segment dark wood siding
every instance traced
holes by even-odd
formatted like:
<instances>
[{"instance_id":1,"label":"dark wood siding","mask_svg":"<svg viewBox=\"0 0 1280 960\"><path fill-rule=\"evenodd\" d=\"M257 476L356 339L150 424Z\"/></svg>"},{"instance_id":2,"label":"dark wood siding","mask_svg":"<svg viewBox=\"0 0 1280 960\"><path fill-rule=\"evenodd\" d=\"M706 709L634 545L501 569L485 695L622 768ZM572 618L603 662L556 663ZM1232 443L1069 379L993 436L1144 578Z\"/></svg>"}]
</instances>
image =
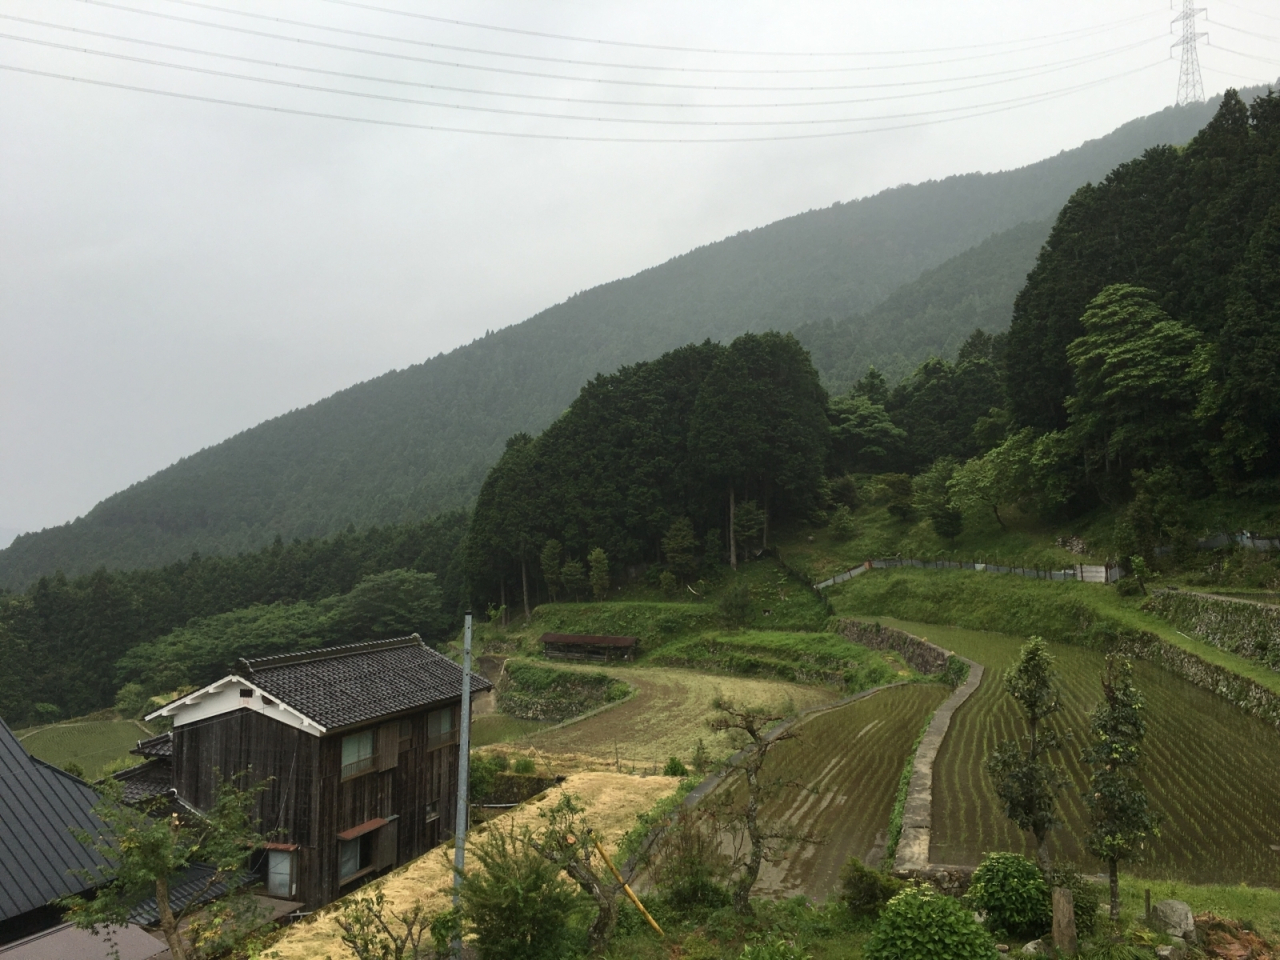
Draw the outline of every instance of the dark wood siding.
<instances>
[{"instance_id":1,"label":"dark wood siding","mask_svg":"<svg viewBox=\"0 0 1280 960\"><path fill-rule=\"evenodd\" d=\"M280 830L271 840L298 845L298 896L311 910L335 899L347 890L339 884L339 834L379 817L395 824L378 844L379 863L393 867L420 856L452 835L455 820L459 705L453 703L453 733L442 742L428 742L427 710L318 738L247 709L174 728L175 787L183 800L203 810L212 804L216 791L215 769L224 777L250 770L245 786L273 778L258 799L255 812L266 831ZM342 780L342 737L373 728L379 760L369 772ZM401 737L401 720L409 722L410 737ZM394 862L388 863L388 849L394 849Z\"/></svg>"}]
</instances>

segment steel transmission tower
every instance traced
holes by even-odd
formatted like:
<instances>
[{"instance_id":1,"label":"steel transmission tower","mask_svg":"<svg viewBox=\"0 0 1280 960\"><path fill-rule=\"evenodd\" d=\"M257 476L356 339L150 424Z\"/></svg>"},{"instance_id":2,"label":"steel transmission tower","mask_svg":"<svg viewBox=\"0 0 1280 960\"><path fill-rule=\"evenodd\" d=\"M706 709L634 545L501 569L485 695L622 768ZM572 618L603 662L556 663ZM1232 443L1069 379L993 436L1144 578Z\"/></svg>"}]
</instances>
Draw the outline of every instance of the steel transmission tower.
<instances>
[{"instance_id":1,"label":"steel transmission tower","mask_svg":"<svg viewBox=\"0 0 1280 960\"><path fill-rule=\"evenodd\" d=\"M1194 0L1183 0L1181 14L1172 21L1173 26L1181 22L1182 28L1181 38L1172 45L1170 49L1181 47L1181 61L1176 105L1203 102L1204 92L1198 56L1197 43L1200 38L1207 38L1207 33L1196 33L1196 19L1201 14L1206 13L1206 8L1198 8L1194 6Z\"/></svg>"}]
</instances>

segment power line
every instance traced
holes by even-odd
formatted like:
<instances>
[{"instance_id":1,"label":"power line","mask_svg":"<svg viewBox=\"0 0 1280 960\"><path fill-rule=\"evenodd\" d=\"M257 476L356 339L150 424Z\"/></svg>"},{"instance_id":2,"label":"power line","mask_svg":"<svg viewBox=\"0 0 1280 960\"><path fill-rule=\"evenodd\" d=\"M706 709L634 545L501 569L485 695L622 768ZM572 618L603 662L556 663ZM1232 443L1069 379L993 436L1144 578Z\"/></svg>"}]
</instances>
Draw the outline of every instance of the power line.
<instances>
[{"instance_id":1,"label":"power line","mask_svg":"<svg viewBox=\"0 0 1280 960\"><path fill-rule=\"evenodd\" d=\"M458 46L400 36L375 33L256 13L194 0L166 0L173 4L235 16L325 32L415 46L481 55L569 65L645 71L756 75L782 75L859 72L907 69L984 59L1020 51L1004 51L938 60L910 63L793 69L761 69L711 68L615 63L526 54ZM1027 52L1054 44L1040 44L1026 47ZM117 7L128 12L153 14L149 11Z\"/></svg>"},{"instance_id":2,"label":"power line","mask_svg":"<svg viewBox=\"0 0 1280 960\"><path fill-rule=\"evenodd\" d=\"M1197 47L1198 38L1207 37L1207 33L1196 33L1196 20L1198 15L1206 12L1205 8L1196 8L1193 0L1183 0L1182 13L1172 21L1173 25L1182 22L1182 37L1170 47L1181 47L1181 57L1178 88L1176 103L1180 105L1203 102L1204 98L1203 83L1200 70Z\"/></svg>"},{"instance_id":3,"label":"power line","mask_svg":"<svg viewBox=\"0 0 1280 960\"><path fill-rule=\"evenodd\" d=\"M1033 78L1099 60L1146 45L1159 38L1153 38L1087 56L1045 65L1040 69L1024 68L946 79L973 80L994 76L1003 78L961 86L876 97L758 103L678 103L655 101L612 100L489 90L375 76L281 62L143 39L0 13L2 19L34 26L177 52L267 67L341 78L448 92L531 100L597 105L691 109L769 109L791 107L831 106L905 99L964 91ZM855 89L878 89L939 84L937 79L858 85ZM8 35L9 39L27 41L27 38Z\"/></svg>"},{"instance_id":4,"label":"power line","mask_svg":"<svg viewBox=\"0 0 1280 960\"><path fill-rule=\"evenodd\" d=\"M1221 45L1213 44L1211 49L1228 53L1237 56L1243 57L1265 63L1274 64L1280 64L1280 59L1271 58L1223 47Z\"/></svg>"},{"instance_id":5,"label":"power line","mask_svg":"<svg viewBox=\"0 0 1280 960\"><path fill-rule=\"evenodd\" d=\"M1251 9L1240 4L1235 3L1228 0L1219 0L1217 1L1252 15L1275 21L1280 23L1280 17Z\"/></svg>"},{"instance_id":6,"label":"power line","mask_svg":"<svg viewBox=\"0 0 1280 960\"><path fill-rule=\"evenodd\" d=\"M1046 101L1161 66L1167 61L1163 60L1075 87L1050 93L1016 106L1003 106L954 117L854 130L775 135L703 138L672 138L593 136L463 128L312 111L160 89L34 69L0 62L0 69L16 73L211 104L230 106L266 112L405 129L521 139L578 142L677 144L764 142L827 139L917 128L996 114Z\"/></svg>"},{"instance_id":7,"label":"power line","mask_svg":"<svg viewBox=\"0 0 1280 960\"><path fill-rule=\"evenodd\" d=\"M833 52L799 51L738 50L723 48L700 48L594 38L550 33L442 17L383 7L354 0L323 0L334 4L450 25L503 33L563 41L637 49L645 49L670 52L746 56L806 57L842 57L876 55L908 55L1010 45L1078 34L1090 33L1147 18L1152 14L1143 14L1097 26L1021 39L943 47L887 51L878 50Z\"/></svg>"},{"instance_id":8,"label":"power line","mask_svg":"<svg viewBox=\"0 0 1280 960\"><path fill-rule=\"evenodd\" d=\"M76 0L81 3L246 35L279 40L306 46L372 55L390 59L504 75L614 86L680 90L764 92L808 92L864 89L858 84L830 85L782 86L667 83L652 81L562 75L442 60L308 39L264 31L127 7L104 0ZM950 61L937 61L938 66Z\"/></svg>"},{"instance_id":9,"label":"power line","mask_svg":"<svg viewBox=\"0 0 1280 960\"><path fill-rule=\"evenodd\" d=\"M857 123L872 121L905 119L1015 104L1037 99L1041 94L1032 94L979 104L912 112L887 116L760 120L714 120L588 116L542 112L424 100L307 84L272 78L259 77L187 64L182 64L87 48L32 38L0 33L0 39L29 43L44 47L216 77L389 103L538 119L564 120L578 122L701 127L814 126ZM1066 90L1082 89L1077 85Z\"/></svg>"},{"instance_id":10,"label":"power line","mask_svg":"<svg viewBox=\"0 0 1280 960\"><path fill-rule=\"evenodd\" d=\"M1280 43L1280 37L1277 37L1238 28L1222 22L1211 19L1206 14L1206 22L1218 27L1237 33L1254 38Z\"/></svg>"}]
</instances>

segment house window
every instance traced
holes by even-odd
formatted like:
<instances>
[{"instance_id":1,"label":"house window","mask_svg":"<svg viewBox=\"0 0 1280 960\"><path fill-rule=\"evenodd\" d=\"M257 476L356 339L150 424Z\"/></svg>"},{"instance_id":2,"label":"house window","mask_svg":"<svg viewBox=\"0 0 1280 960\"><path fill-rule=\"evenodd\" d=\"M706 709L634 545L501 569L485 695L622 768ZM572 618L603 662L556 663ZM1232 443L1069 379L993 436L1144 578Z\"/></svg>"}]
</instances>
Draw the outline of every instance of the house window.
<instances>
[{"instance_id":1,"label":"house window","mask_svg":"<svg viewBox=\"0 0 1280 960\"><path fill-rule=\"evenodd\" d=\"M339 872L340 882L345 882L368 868L372 864L373 833L367 833L359 837L349 840L343 840L339 842Z\"/></svg>"},{"instance_id":2,"label":"house window","mask_svg":"<svg viewBox=\"0 0 1280 960\"><path fill-rule=\"evenodd\" d=\"M425 822L430 822L439 819L440 813L440 800L435 800L426 805Z\"/></svg>"},{"instance_id":3,"label":"house window","mask_svg":"<svg viewBox=\"0 0 1280 960\"><path fill-rule=\"evenodd\" d=\"M373 770L375 766L375 755L374 751L375 739L373 730L368 730L343 737L341 749L342 755L342 769L341 774L344 779Z\"/></svg>"},{"instance_id":4,"label":"house window","mask_svg":"<svg viewBox=\"0 0 1280 960\"><path fill-rule=\"evenodd\" d=\"M292 851L268 850L267 855L267 894L274 897L290 897L296 894L296 853Z\"/></svg>"},{"instance_id":5,"label":"house window","mask_svg":"<svg viewBox=\"0 0 1280 960\"><path fill-rule=\"evenodd\" d=\"M433 748L455 740L452 708L445 709L434 711L428 714L428 732L429 748Z\"/></svg>"},{"instance_id":6,"label":"house window","mask_svg":"<svg viewBox=\"0 0 1280 960\"><path fill-rule=\"evenodd\" d=\"M252 698L253 694L253 690L250 688L239 688L239 694L240 698L244 699L248 698Z\"/></svg>"},{"instance_id":7,"label":"house window","mask_svg":"<svg viewBox=\"0 0 1280 960\"><path fill-rule=\"evenodd\" d=\"M410 719L402 719L399 723L399 739L398 750L404 752L412 747L412 741L413 721Z\"/></svg>"}]
</instances>

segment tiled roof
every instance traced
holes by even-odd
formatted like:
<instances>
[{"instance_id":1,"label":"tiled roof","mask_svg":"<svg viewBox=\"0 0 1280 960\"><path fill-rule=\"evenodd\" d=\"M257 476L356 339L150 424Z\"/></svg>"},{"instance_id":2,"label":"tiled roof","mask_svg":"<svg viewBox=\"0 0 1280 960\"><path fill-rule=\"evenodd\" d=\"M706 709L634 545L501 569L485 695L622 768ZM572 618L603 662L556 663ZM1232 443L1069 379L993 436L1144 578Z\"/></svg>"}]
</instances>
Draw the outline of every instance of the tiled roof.
<instances>
[{"instance_id":1,"label":"tiled roof","mask_svg":"<svg viewBox=\"0 0 1280 960\"><path fill-rule=\"evenodd\" d=\"M119 772L112 776L121 784L124 802L131 804L140 803L165 793L173 787L172 761L166 757L155 757L139 765Z\"/></svg>"},{"instance_id":2,"label":"tiled roof","mask_svg":"<svg viewBox=\"0 0 1280 960\"><path fill-rule=\"evenodd\" d=\"M172 737L172 732L167 732L154 737L137 741L137 746L129 752L146 758L165 757L172 757L173 744Z\"/></svg>"},{"instance_id":3,"label":"tiled roof","mask_svg":"<svg viewBox=\"0 0 1280 960\"><path fill-rule=\"evenodd\" d=\"M55 898L85 890L90 885L69 872L75 869L100 869L105 861L77 841L68 830L73 826L99 835L104 828L91 809L98 799L90 785L29 755L4 722L0 720L0 921L43 906Z\"/></svg>"},{"instance_id":4,"label":"tiled roof","mask_svg":"<svg viewBox=\"0 0 1280 960\"><path fill-rule=\"evenodd\" d=\"M462 681L462 667L424 645L416 635L406 638L317 649L304 653L241 661L245 678L272 697L331 730L346 727L460 697ZM472 693L490 689L492 685L479 673L472 673Z\"/></svg>"},{"instance_id":5,"label":"tiled roof","mask_svg":"<svg viewBox=\"0 0 1280 960\"><path fill-rule=\"evenodd\" d=\"M544 633L539 640L543 643L552 643L603 646L620 647L636 646L638 639L633 637L598 635L575 635L551 633Z\"/></svg>"}]
</instances>

